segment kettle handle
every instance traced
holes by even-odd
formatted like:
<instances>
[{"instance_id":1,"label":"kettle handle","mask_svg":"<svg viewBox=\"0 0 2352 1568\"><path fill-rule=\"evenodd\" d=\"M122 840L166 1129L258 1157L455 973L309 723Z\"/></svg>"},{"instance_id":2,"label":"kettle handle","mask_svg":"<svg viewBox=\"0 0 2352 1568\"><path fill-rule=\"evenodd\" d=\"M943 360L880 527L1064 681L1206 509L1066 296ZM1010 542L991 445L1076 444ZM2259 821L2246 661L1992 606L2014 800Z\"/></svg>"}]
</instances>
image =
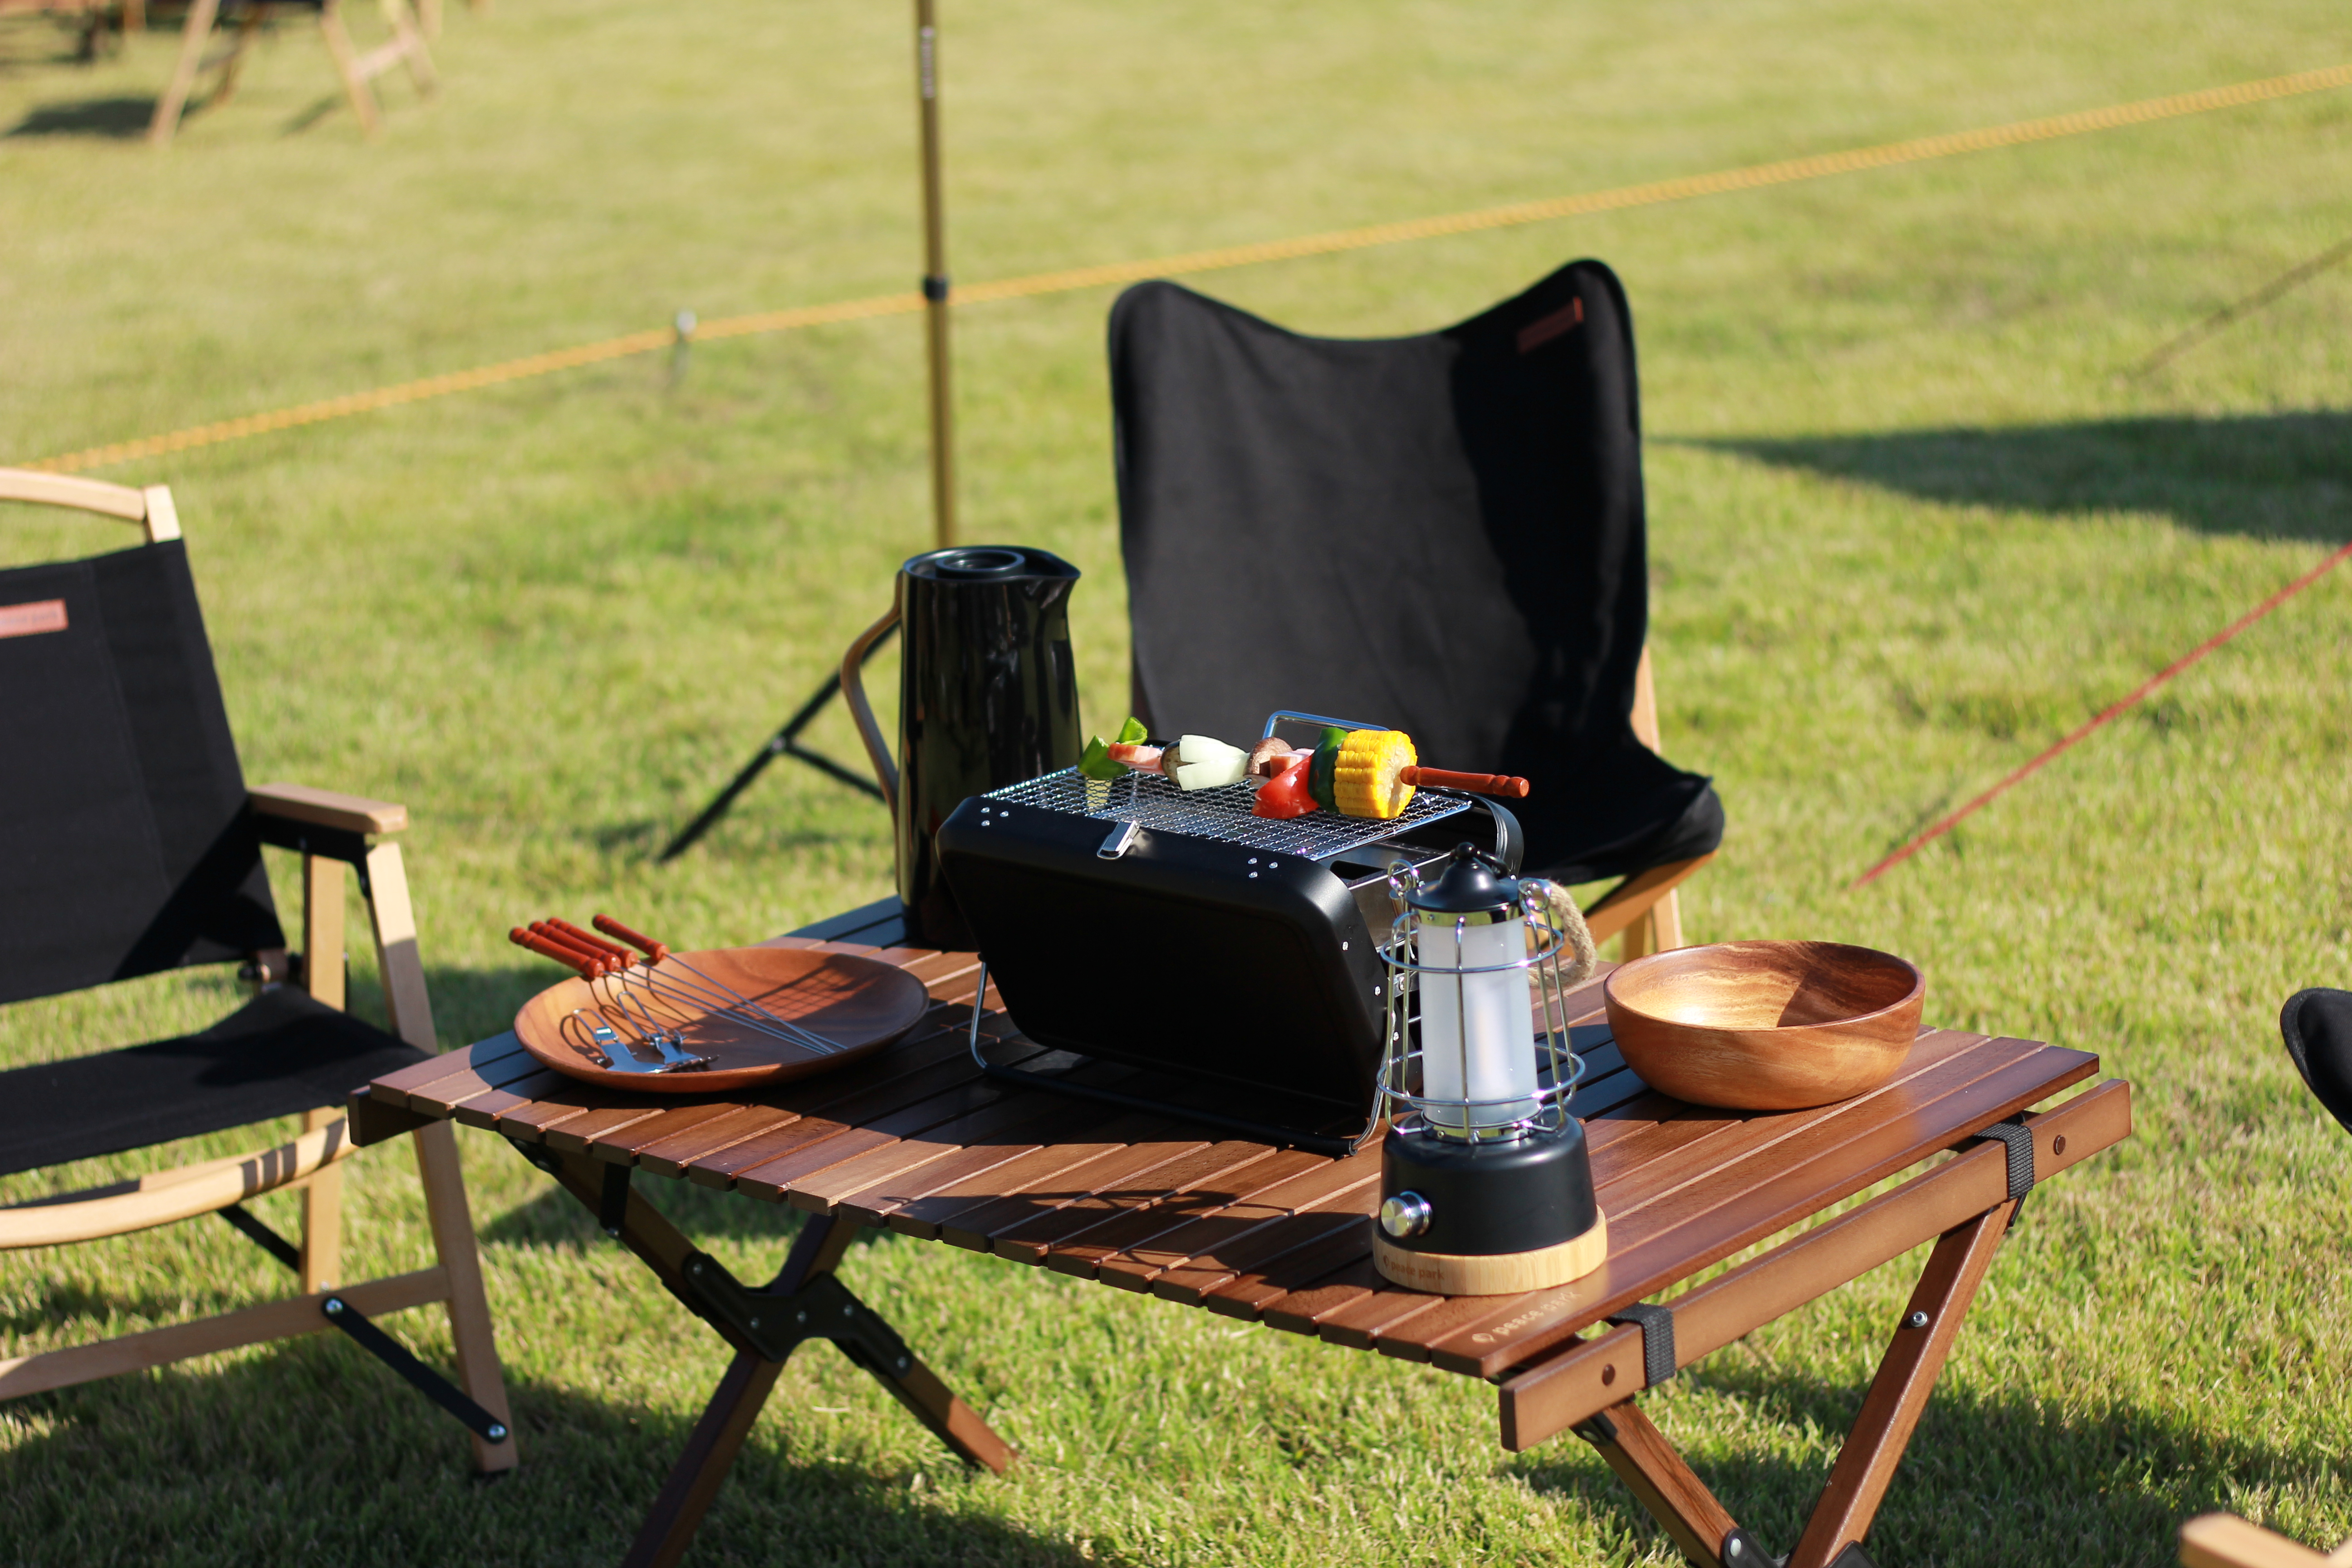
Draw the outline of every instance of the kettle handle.
<instances>
[{"instance_id":1,"label":"kettle handle","mask_svg":"<svg viewBox=\"0 0 2352 1568\"><path fill-rule=\"evenodd\" d=\"M881 732L862 686L862 667L872 652L898 624L902 614L903 577L894 588L893 605L887 612L856 638L845 652L840 671L840 688L879 783L886 807L896 815L899 778L887 739Z\"/></svg>"}]
</instances>

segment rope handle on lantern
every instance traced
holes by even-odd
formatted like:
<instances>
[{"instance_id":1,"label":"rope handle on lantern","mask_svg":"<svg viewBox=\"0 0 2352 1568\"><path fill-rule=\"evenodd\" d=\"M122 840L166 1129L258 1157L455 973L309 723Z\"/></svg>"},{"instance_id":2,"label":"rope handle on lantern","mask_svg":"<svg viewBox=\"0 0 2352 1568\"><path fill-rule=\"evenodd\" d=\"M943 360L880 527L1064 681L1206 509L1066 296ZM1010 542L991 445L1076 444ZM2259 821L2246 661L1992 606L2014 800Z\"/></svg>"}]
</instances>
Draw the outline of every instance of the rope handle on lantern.
<instances>
[{"instance_id":1,"label":"rope handle on lantern","mask_svg":"<svg viewBox=\"0 0 2352 1568\"><path fill-rule=\"evenodd\" d=\"M1571 988L1590 979L1598 963L1598 950L1582 913L1566 887L1544 878L1523 879L1523 884L1533 882L1540 888L1544 904L1552 923L1560 931L1574 963L1565 967L1560 979L1563 987Z\"/></svg>"}]
</instances>

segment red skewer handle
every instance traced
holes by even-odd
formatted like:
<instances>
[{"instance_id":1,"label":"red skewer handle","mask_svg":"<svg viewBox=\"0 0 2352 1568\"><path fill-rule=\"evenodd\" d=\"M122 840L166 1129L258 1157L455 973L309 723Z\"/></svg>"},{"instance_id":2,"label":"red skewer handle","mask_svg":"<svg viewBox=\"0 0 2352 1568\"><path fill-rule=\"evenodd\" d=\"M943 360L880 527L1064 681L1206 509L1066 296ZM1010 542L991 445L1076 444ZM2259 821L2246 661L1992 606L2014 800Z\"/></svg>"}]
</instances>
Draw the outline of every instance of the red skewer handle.
<instances>
[{"instance_id":1,"label":"red skewer handle","mask_svg":"<svg viewBox=\"0 0 2352 1568\"><path fill-rule=\"evenodd\" d=\"M1531 791L1529 782L1523 777L1463 773L1409 765L1400 772L1401 782L1412 785L1428 785L1512 799L1526 798Z\"/></svg>"},{"instance_id":2,"label":"red skewer handle","mask_svg":"<svg viewBox=\"0 0 2352 1568\"><path fill-rule=\"evenodd\" d=\"M600 931L626 942L643 952L652 963L657 963L668 955L670 950L666 945L633 931L607 915L600 913L593 917L592 924Z\"/></svg>"},{"instance_id":3,"label":"red skewer handle","mask_svg":"<svg viewBox=\"0 0 2352 1568\"><path fill-rule=\"evenodd\" d=\"M593 967L585 957L520 928L510 928L509 940L515 944L575 970L585 978L594 979Z\"/></svg>"},{"instance_id":4,"label":"red skewer handle","mask_svg":"<svg viewBox=\"0 0 2352 1568\"><path fill-rule=\"evenodd\" d=\"M565 934L549 921L535 921L527 929L530 933L551 944L576 954L589 964L593 970L592 978L600 976L625 964L617 963L602 947Z\"/></svg>"},{"instance_id":5,"label":"red skewer handle","mask_svg":"<svg viewBox=\"0 0 2352 1568\"><path fill-rule=\"evenodd\" d=\"M571 944L601 952L616 961L621 968L626 969L636 962L635 956L626 950L559 918L551 917L543 924L570 941Z\"/></svg>"}]
</instances>

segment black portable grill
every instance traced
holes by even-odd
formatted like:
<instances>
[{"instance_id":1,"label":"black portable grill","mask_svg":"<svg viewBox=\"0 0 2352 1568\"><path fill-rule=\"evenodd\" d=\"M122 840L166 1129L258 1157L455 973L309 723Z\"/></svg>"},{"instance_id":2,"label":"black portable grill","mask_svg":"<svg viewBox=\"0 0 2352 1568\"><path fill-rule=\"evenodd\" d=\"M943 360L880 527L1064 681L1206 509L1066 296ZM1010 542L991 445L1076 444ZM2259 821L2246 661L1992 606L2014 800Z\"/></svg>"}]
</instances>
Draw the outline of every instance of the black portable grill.
<instances>
[{"instance_id":1,"label":"black portable grill","mask_svg":"<svg viewBox=\"0 0 2352 1568\"><path fill-rule=\"evenodd\" d=\"M1169 1111L1305 1147L1346 1151L1370 1128L1382 1050L1385 973L1378 952L1393 913L1386 883L1395 860L1423 864L1459 842L1470 822L1452 820L1481 807L1488 814L1495 854L1516 872L1519 842L1516 818L1494 801L1423 786L1400 817L1381 822L1319 811L1283 821L1252 816L1255 782L1188 793L1157 773L1094 782L1072 767L963 801L937 834L942 865L978 941L984 969L1021 1032L1038 1045L1190 1079L1268 1089L1297 1106L1276 1123L1218 1114L1213 1095L1171 1100L1126 1094L987 1062L974 1012L973 1050L988 1071L1138 1109ZM1335 723L1311 715L1276 714L1266 731L1285 720Z\"/></svg>"}]
</instances>

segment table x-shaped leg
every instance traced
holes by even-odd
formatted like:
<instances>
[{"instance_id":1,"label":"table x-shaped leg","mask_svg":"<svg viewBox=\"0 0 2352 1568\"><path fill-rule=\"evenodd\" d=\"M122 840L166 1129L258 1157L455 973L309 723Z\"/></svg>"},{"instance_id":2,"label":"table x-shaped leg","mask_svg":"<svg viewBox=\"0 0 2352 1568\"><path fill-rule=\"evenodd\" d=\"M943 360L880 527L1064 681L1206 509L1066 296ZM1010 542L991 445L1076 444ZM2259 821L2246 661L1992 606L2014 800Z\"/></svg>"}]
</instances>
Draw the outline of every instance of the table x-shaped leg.
<instances>
[{"instance_id":1,"label":"table x-shaped leg","mask_svg":"<svg viewBox=\"0 0 2352 1568\"><path fill-rule=\"evenodd\" d=\"M1821 1497L1787 1568L1870 1568L1862 1545L2016 1206L2011 1200L1939 1237ZM1577 1426L1690 1560L1705 1568L1772 1568L1775 1563L1723 1507L1656 1427L1628 1400Z\"/></svg>"},{"instance_id":2,"label":"table x-shaped leg","mask_svg":"<svg viewBox=\"0 0 2352 1568\"><path fill-rule=\"evenodd\" d=\"M745 1287L629 1188L630 1168L532 1146L518 1147L597 1215L604 1229L637 1255L686 1305L710 1324L736 1352L624 1561L625 1568L668 1568L679 1560L741 1447L793 1349L808 1339L828 1338L968 1464L1002 1472L1015 1453L919 1360L884 1320L855 1297L834 1273L859 1227L828 1215L811 1218L803 1226L777 1278L761 1290Z\"/></svg>"}]
</instances>

